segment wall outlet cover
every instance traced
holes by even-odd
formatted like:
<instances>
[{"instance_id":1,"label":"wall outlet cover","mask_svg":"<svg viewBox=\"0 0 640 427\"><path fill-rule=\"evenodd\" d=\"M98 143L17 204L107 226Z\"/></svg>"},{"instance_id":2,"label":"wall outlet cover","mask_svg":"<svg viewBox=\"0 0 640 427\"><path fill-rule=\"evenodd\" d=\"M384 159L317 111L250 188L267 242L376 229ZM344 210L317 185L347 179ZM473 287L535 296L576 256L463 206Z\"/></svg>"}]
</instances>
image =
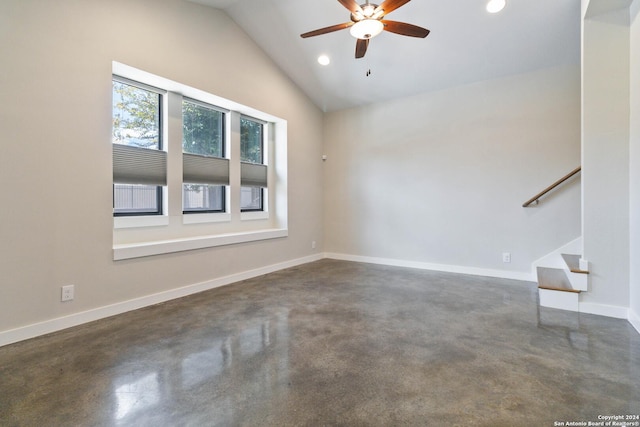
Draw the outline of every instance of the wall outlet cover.
<instances>
[{"instance_id":1,"label":"wall outlet cover","mask_svg":"<svg viewBox=\"0 0 640 427\"><path fill-rule=\"evenodd\" d=\"M68 286L63 286L61 289L61 300L62 302L74 300L74 285L66 285Z\"/></svg>"}]
</instances>

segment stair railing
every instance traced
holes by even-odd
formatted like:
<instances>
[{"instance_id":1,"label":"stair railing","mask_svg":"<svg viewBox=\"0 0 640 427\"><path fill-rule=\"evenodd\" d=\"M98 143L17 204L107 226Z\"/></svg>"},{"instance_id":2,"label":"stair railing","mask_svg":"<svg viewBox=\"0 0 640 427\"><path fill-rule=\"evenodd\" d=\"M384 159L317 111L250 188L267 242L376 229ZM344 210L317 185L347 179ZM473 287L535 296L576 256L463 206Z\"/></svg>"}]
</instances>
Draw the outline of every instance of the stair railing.
<instances>
[{"instance_id":1,"label":"stair railing","mask_svg":"<svg viewBox=\"0 0 640 427\"><path fill-rule=\"evenodd\" d=\"M581 171L581 165L575 169L549 186L539 193L534 196L523 204L522 207L529 207L535 203L536 205L539 203L539 199L575 175Z\"/></svg>"}]
</instances>

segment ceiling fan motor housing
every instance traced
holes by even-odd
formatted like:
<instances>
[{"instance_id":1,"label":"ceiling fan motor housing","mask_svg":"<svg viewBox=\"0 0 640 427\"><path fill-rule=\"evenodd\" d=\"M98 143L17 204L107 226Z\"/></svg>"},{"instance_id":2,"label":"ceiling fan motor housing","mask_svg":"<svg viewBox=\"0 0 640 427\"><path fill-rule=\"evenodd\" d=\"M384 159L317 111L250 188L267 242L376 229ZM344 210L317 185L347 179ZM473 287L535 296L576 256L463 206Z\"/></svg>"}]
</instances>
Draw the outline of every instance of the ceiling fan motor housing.
<instances>
[{"instance_id":1,"label":"ceiling fan motor housing","mask_svg":"<svg viewBox=\"0 0 640 427\"><path fill-rule=\"evenodd\" d=\"M355 11L351 13L351 20L354 22L358 22L364 19L380 19L385 12L381 9L376 12L376 9L378 9L379 5L367 2L367 3L360 5L360 9Z\"/></svg>"}]
</instances>

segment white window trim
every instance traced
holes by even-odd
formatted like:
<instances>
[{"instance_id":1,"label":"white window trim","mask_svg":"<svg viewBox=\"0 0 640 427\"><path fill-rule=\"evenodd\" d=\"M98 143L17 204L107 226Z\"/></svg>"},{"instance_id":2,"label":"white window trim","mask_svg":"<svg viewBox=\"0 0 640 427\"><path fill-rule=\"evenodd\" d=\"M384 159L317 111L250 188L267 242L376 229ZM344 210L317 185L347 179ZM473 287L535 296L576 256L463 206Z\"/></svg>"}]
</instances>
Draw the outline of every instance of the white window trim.
<instances>
[{"instance_id":1,"label":"white window trim","mask_svg":"<svg viewBox=\"0 0 640 427\"><path fill-rule=\"evenodd\" d=\"M241 212L241 221L245 221L264 220L269 219L269 213L266 209L262 211L249 211Z\"/></svg>"},{"instance_id":2,"label":"white window trim","mask_svg":"<svg viewBox=\"0 0 640 427\"><path fill-rule=\"evenodd\" d=\"M118 229L137 228L169 226L169 217L166 215L141 215L139 216L117 216L113 218L114 222L114 228Z\"/></svg>"},{"instance_id":3,"label":"white window trim","mask_svg":"<svg viewBox=\"0 0 640 427\"><path fill-rule=\"evenodd\" d=\"M264 210L241 212L235 193L239 188L239 157L237 166L232 166L232 188L226 199L227 207L225 212L215 213L182 213L182 197L175 201L177 194L182 195L181 166L181 148L179 162L174 153L182 141L176 142L176 129L166 129L166 141L163 148L169 152L168 166L169 174L165 191L163 215L114 217L113 260L121 260L212 247L288 237L287 192L287 121L280 118L188 86L134 68L114 61L112 71L114 75L139 83L167 91L166 103L172 97L178 96L190 102L200 102L227 112L227 125L231 125L231 114L237 117L245 116L265 123L265 153L264 164L269 165L269 187L265 188ZM230 144L231 132L227 132L225 144ZM247 221L259 221L253 225L243 223ZM231 154L232 150L228 145L225 153ZM179 237L183 226L185 237ZM169 114L169 108L164 108L164 114ZM199 235L193 238L194 229ZM170 120L164 120L165 127ZM270 165L271 161L275 161L275 165ZM278 130L272 133L267 130Z\"/></svg>"},{"instance_id":4,"label":"white window trim","mask_svg":"<svg viewBox=\"0 0 640 427\"><path fill-rule=\"evenodd\" d=\"M229 213L221 212L219 213L193 213L183 214L182 218L183 220L183 224L201 224L210 223L231 222L231 216Z\"/></svg>"},{"instance_id":5,"label":"white window trim","mask_svg":"<svg viewBox=\"0 0 640 427\"><path fill-rule=\"evenodd\" d=\"M122 260L192 250L264 240L288 237L288 229L265 229L265 230L205 236L140 243L114 245L113 250L113 260Z\"/></svg>"}]
</instances>

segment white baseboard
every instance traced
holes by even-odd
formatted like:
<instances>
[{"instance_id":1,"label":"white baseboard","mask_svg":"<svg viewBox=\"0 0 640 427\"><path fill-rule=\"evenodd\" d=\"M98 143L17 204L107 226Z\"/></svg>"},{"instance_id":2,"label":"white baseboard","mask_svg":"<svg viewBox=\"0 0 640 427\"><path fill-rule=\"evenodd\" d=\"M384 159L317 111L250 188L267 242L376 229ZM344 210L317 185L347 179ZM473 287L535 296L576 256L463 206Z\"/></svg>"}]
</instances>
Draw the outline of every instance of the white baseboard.
<instances>
[{"instance_id":1,"label":"white baseboard","mask_svg":"<svg viewBox=\"0 0 640 427\"><path fill-rule=\"evenodd\" d=\"M438 271L526 281L536 281L535 277L530 273L436 264L333 253L324 253L296 259L191 285L162 292L50 320L5 331L0 332L0 346L6 345L109 317L171 300L249 279L280 270L316 261L324 258ZM640 334L640 316L627 308L589 303L580 303L580 312L600 315L628 320Z\"/></svg>"},{"instance_id":2,"label":"white baseboard","mask_svg":"<svg viewBox=\"0 0 640 427\"><path fill-rule=\"evenodd\" d=\"M582 313L592 314L615 318L622 319L629 319L629 312L628 308L619 306L614 306L594 303L580 302L579 307L579 311Z\"/></svg>"},{"instance_id":3,"label":"white baseboard","mask_svg":"<svg viewBox=\"0 0 640 427\"><path fill-rule=\"evenodd\" d=\"M238 282L273 272L319 260L323 258L322 254L313 255L267 266L252 270L231 275L146 296L54 319L5 331L0 332L0 346L6 345L87 323L167 301Z\"/></svg>"},{"instance_id":4,"label":"white baseboard","mask_svg":"<svg viewBox=\"0 0 640 427\"><path fill-rule=\"evenodd\" d=\"M446 272L508 279L535 282L537 277L530 272L521 272L501 270L487 269L471 267L437 264L373 257L334 253L326 253L324 257L333 259L385 265Z\"/></svg>"},{"instance_id":5,"label":"white baseboard","mask_svg":"<svg viewBox=\"0 0 640 427\"><path fill-rule=\"evenodd\" d=\"M633 310L629 309L628 312L628 320L640 335L640 316L639 314L634 312Z\"/></svg>"}]
</instances>

